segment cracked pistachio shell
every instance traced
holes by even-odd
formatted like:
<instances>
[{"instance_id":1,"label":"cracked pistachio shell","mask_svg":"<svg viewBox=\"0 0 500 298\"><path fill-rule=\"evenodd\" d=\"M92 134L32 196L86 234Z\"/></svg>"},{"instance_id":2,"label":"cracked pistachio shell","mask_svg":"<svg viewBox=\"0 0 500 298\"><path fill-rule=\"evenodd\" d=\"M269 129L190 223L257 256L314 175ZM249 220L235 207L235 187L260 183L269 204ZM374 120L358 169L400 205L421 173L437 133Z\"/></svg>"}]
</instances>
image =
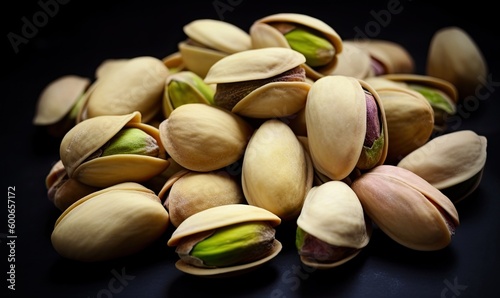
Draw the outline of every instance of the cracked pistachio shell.
<instances>
[{"instance_id":1,"label":"cracked pistachio shell","mask_svg":"<svg viewBox=\"0 0 500 298\"><path fill-rule=\"evenodd\" d=\"M301 54L293 50L284 48L274 47L270 48L254 49L241 52L230 55L219 61L212 66L205 78L205 82L209 84L242 83L255 80L268 79L279 75L300 66L305 61L305 57ZM242 98L232 107L231 111L239 115L256 118L265 118L282 117L294 114L304 107L308 91L309 91L311 84L305 81L275 81L258 87Z\"/></svg>"},{"instance_id":2,"label":"cracked pistachio shell","mask_svg":"<svg viewBox=\"0 0 500 298\"><path fill-rule=\"evenodd\" d=\"M325 269L338 266L352 259L369 243L371 230L369 222L365 221L365 215L361 204L355 193L346 183L339 181L329 181L317 186L313 187L308 193L300 214L297 220L297 224L302 230L328 244L342 248L352 248L357 249L354 253L336 262L328 264L314 262L301 256L301 262L311 267Z\"/></svg>"},{"instance_id":3,"label":"cracked pistachio shell","mask_svg":"<svg viewBox=\"0 0 500 298\"><path fill-rule=\"evenodd\" d=\"M99 116L80 122L65 135L60 144L60 158L66 169L69 177L91 186L100 187L107 187L117 183L128 181L139 182L146 181L159 174L167 168L170 163L165 158L165 150L162 146L158 129L147 124L141 123L141 115L138 111L124 115L113 115ZM159 157L131 154L117 154L86 160L94 154L124 127L133 127L141 129L153 137L160 148Z\"/></svg>"},{"instance_id":4,"label":"cracked pistachio shell","mask_svg":"<svg viewBox=\"0 0 500 298\"><path fill-rule=\"evenodd\" d=\"M279 120L269 119L259 126L252 136L247 146L244 157L241 177L243 192L248 203L271 211L283 220L288 220L296 218L300 212L307 192L312 187L313 177L313 168L309 155L288 125Z\"/></svg>"},{"instance_id":5,"label":"cracked pistachio shell","mask_svg":"<svg viewBox=\"0 0 500 298\"><path fill-rule=\"evenodd\" d=\"M221 170L209 172L195 172L185 170L181 176L177 175L172 178L175 181L167 181L164 189L162 189L159 196L165 193L166 197L164 205L168 210L170 217L170 221L173 226L177 227L188 217L200 211L216 206L230 204L240 204L246 202L240 185L239 176L231 175L226 170Z\"/></svg>"},{"instance_id":6,"label":"cracked pistachio shell","mask_svg":"<svg viewBox=\"0 0 500 298\"><path fill-rule=\"evenodd\" d=\"M308 15L295 13L279 13L264 17L255 21L249 29L253 48L280 47L287 48L291 48L284 35L279 30L272 26L273 23L286 23L292 26L306 27L315 31L330 42L335 50L335 55L331 62L324 66L313 68L304 63L303 65L306 71L307 76L313 78L314 80L326 75L330 74L332 70L336 67L337 61L337 57L343 50L343 45L342 40L338 33L329 25L323 21L314 17Z\"/></svg>"},{"instance_id":7,"label":"cracked pistachio shell","mask_svg":"<svg viewBox=\"0 0 500 298\"><path fill-rule=\"evenodd\" d=\"M180 166L193 171L207 172L220 169L235 162L243 156L245 148L254 129L244 119L237 115L218 107L200 103L191 103L182 105L174 110L169 117L160 123L159 128L161 141L169 156L177 162Z\"/></svg>"},{"instance_id":8,"label":"cracked pistachio shell","mask_svg":"<svg viewBox=\"0 0 500 298\"><path fill-rule=\"evenodd\" d=\"M392 41L377 39L358 39L350 41L352 42L368 52L373 61L372 61L374 68L374 75L378 76L378 75L398 73L413 73L415 70L415 63L413 58L407 49L402 46L402 45Z\"/></svg>"},{"instance_id":9,"label":"cracked pistachio shell","mask_svg":"<svg viewBox=\"0 0 500 298\"><path fill-rule=\"evenodd\" d=\"M480 182L481 174L485 164L487 155L487 139L470 130L464 130L449 133L436 137L425 144L408 155L399 162L398 166L411 171L424 179L432 185L444 193L447 193L451 200L456 203L466 197L476 189ZM473 179L466 189L460 187L461 192L458 192L452 188Z\"/></svg>"},{"instance_id":10,"label":"cracked pistachio shell","mask_svg":"<svg viewBox=\"0 0 500 298\"><path fill-rule=\"evenodd\" d=\"M210 19L199 19L191 22L183 27L184 33L188 36L188 40L179 43L178 48L184 62L185 67L202 77L205 77L209 69L214 63L227 55L251 49L251 42L249 34L238 27L230 23L218 20Z\"/></svg>"},{"instance_id":11,"label":"cracked pistachio shell","mask_svg":"<svg viewBox=\"0 0 500 298\"><path fill-rule=\"evenodd\" d=\"M458 94L462 99L469 95L475 95L478 88L482 85L478 78L486 78L488 70L486 61L480 49L473 39L466 31L458 27L453 26L449 27L445 27L435 32L430 43L427 57L426 74L448 81L458 89Z\"/></svg>"},{"instance_id":12,"label":"cracked pistachio shell","mask_svg":"<svg viewBox=\"0 0 500 298\"><path fill-rule=\"evenodd\" d=\"M36 111L33 120L33 124L38 125L49 125L57 123L67 115L90 84L90 79L75 75L65 75L53 81L43 89L38 99Z\"/></svg>"},{"instance_id":13,"label":"cracked pistachio shell","mask_svg":"<svg viewBox=\"0 0 500 298\"><path fill-rule=\"evenodd\" d=\"M111 67L113 68L96 80L94 89L88 96L84 109L85 110L83 119L106 115L122 115L131 113L137 111L141 113L143 123L149 122L161 109L161 102L166 79L169 73L168 69L162 61L154 57L146 56L140 56L128 60Z\"/></svg>"},{"instance_id":14,"label":"cracked pistachio shell","mask_svg":"<svg viewBox=\"0 0 500 298\"><path fill-rule=\"evenodd\" d=\"M386 163L395 164L404 157L427 142L431 136L434 129L434 113L432 107L423 95L406 87L399 87L393 86L391 87L379 87L376 91L381 100L385 115L387 125L388 141L388 147Z\"/></svg>"},{"instance_id":15,"label":"cracked pistachio shell","mask_svg":"<svg viewBox=\"0 0 500 298\"><path fill-rule=\"evenodd\" d=\"M62 257L84 262L96 262L109 260L130 255L140 251L155 241L166 231L169 221L168 213L162 205L158 197L150 190L139 184L131 182L124 182L92 193L79 200L67 208L56 221L51 237L52 246Z\"/></svg>"},{"instance_id":16,"label":"cracked pistachio shell","mask_svg":"<svg viewBox=\"0 0 500 298\"><path fill-rule=\"evenodd\" d=\"M360 79L364 79L368 77L372 77L374 75L371 63L371 58L366 49L363 48L356 44L351 41L343 41L343 49L341 53L337 57L337 63L336 67L332 70L331 75L341 75L354 77Z\"/></svg>"},{"instance_id":17,"label":"cracked pistachio shell","mask_svg":"<svg viewBox=\"0 0 500 298\"><path fill-rule=\"evenodd\" d=\"M210 208L199 212L187 218L175 229L167 243L168 246L177 246L181 239L193 235L240 223L249 222L268 222L272 227L276 227L281 223L281 219L271 212L259 207L246 204L228 204ZM217 268L199 268L188 264L181 260L178 260L175 265L177 269L186 273L194 275L216 277L224 277L243 273L252 270L274 258L282 249L281 243L275 238L272 252L266 257L260 260L246 264Z\"/></svg>"},{"instance_id":18,"label":"cracked pistachio shell","mask_svg":"<svg viewBox=\"0 0 500 298\"><path fill-rule=\"evenodd\" d=\"M411 249L425 251L439 250L449 245L456 228L459 224L458 213L452 201L436 188L419 176L405 168L389 165L381 165L358 177L350 186L357 195L366 213L381 230L396 242Z\"/></svg>"},{"instance_id":19,"label":"cracked pistachio shell","mask_svg":"<svg viewBox=\"0 0 500 298\"><path fill-rule=\"evenodd\" d=\"M452 115L456 113L456 104L458 100L458 92L454 85L449 82L439 78L426 75L410 74L387 74L380 77L396 82L401 82L407 87L418 92L418 87L429 88L436 91L441 95L444 102L436 102L431 99L427 99L434 111L434 120L435 130L444 130L446 127L446 119L448 115Z\"/></svg>"},{"instance_id":20,"label":"cracked pistachio shell","mask_svg":"<svg viewBox=\"0 0 500 298\"><path fill-rule=\"evenodd\" d=\"M366 105L365 94L359 80L351 77L336 75L338 76L326 76L315 81L308 94L305 113L307 132L310 154L315 168L321 173L333 180L342 180L352 172L358 161L362 150L366 132Z\"/></svg>"}]
</instances>

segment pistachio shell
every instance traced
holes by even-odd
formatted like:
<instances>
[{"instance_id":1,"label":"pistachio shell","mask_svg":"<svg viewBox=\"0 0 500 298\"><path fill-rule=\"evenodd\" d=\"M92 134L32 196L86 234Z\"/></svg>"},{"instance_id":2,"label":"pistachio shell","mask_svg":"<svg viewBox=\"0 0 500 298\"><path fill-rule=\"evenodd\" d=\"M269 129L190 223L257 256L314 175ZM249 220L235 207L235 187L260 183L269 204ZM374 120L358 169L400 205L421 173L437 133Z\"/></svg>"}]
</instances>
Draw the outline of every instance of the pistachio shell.
<instances>
[{"instance_id":1,"label":"pistachio shell","mask_svg":"<svg viewBox=\"0 0 500 298\"><path fill-rule=\"evenodd\" d=\"M38 98L36 110L33 120L33 125L48 125L56 123L65 117L69 113L71 109L90 84L90 79L76 75L66 75L58 78L45 87Z\"/></svg>"},{"instance_id":2,"label":"pistachio shell","mask_svg":"<svg viewBox=\"0 0 500 298\"><path fill-rule=\"evenodd\" d=\"M281 223L280 218L272 213L262 208L245 204L229 204L214 207L201 211L185 219L176 229L172 234L167 243L168 246L177 246L183 238L197 234L240 223L251 222L268 222L273 228ZM259 260L253 262L240 265L216 268L202 268L193 266L188 264L181 259L175 263L176 268L186 273L194 275L216 277L223 277L240 274L253 270L272 259L281 251L282 247L281 243L276 239L274 239L272 249L267 256Z\"/></svg>"},{"instance_id":3,"label":"pistachio shell","mask_svg":"<svg viewBox=\"0 0 500 298\"><path fill-rule=\"evenodd\" d=\"M103 115L119 115L128 114L138 110L142 115L142 121L147 122L153 118L153 116L159 112L161 107L161 100L166 79L168 75L168 70L161 60L154 57L146 56L131 58L103 77L98 79L95 88L87 100L86 107L86 117L90 118Z\"/></svg>"},{"instance_id":4,"label":"pistachio shell","mask_svg":"<svg viewBox=\"0 0 500 298\"><path fill-rule=\"evenodd\" d=\"M289 126L279 120L271 119L264 122L253 134L246 148L242 168L242 184L243 192L248 203L268 210L279 216L283 221L298 217L307 192L312 187L313 175L313 168L309 156Z\"/></svg>"},{"instance_id":5,"label":"pistachio shell","mask_svg":"<svg viewBox=\"0 0 500 298\"><path fill-rule=\"evenodd\" d=\"M274 227L280 224L281 220L278 216L267 210L260 207L244 204L228 204L210 208L199 212L187 218L175 229L167 243L168 246L176 246L182 238L202 232L208 231L238 223L254 221L267 221Z\"/></svg>"},{"instance_id":6,"label":"pistachio shell","mask_svg":"<svg viewBox=\"0 0 500 298\"><path fill-rule=\"evenodd\" d=\"M218 107L200 103L184 104L177 108L170 114L169 118L164 120L159 127L161 141L167 152L178 164L187 169L195 171L207 172L225 167L236 161L243 156L244 151L253 129L244 119L237 115Z\"/></svg>"},{"instance_id":7,"label":"pistachio shell","mask_svg":"<svg viewBox=\"0 0 500 298\"><path fill-rule=\"evenodd\" d=\"M386 163L391 164L395 164L404 157L427 142L431 136L434 128L434 113L432 108L428 101L419 93L404 87L382 88L376 90L382 102L386 117L388 138L388 147Z\"/></svg>"},{"instance_id":8,"label":"pistachio shell","mask_svg":"<svg viewBox=\"0 0 500 298\"><path fill-rule=\"evenodd\" d=\"M168 190L168 195L164 204L169 212L171 222L176 228L188 217L200 211L216 206L228 204L238 204L246 202L239 181L239 176L231 176L227 171L220 171L206 172L206 173L187 171L173 183Z\"/></svg>"},{"instance_id":9,"label":"pistachio shell","mask_svg":"<svg viewBox=\"0 0 500 298\"><path fill-rule=\"evenodd\" d=\"M309 191L306 198L301 212L297 220L297 225L303 230L309 234L331 245L340 247L360 249L366 246L370 239L369 223L365 221L364 211L360 202L353 190L346 183L339 181L330 181L314 187ZM320 268L329 268L337 266L346 262L359 254L360 250L357 250L354 254L350 255L346 258L330 264L320 264L301 257L301 261L307 265Z\"/></svg>"},{"instance_id":10,"label":"pistachio shell","mask_svg":"<svg viewBox=\"0 0 500 298\"><path fill-rule=\"evenodd\" d=\"M381 165L358 177L352 184L351 187L357 195L366 213L381 230L394 240L402 245L412 249L426 251L441 249L449 245L456 228L459 224L458 213L450 199L422 178L410 171L400 167L389 165Z\"/></svg>"},{"instance_id":11,"label":"pistachio shell","mask_svg":"<svg viewBox=\"0 0 500 298\"><path fill-rule=\"evenodd\" d=\"M107 59L102 62L101 63L96 69L95 74L95 78L98 79L103 77L113 72L118 69L122 66L126 64L130 60L127 58L123 58L121 59Z\"/></svg>"},{"instance_id":12,"label":"pistachio shell","mask_svg":"<svg viewBox=\"0 0 500 298\"><path fill-rule=\"evenodd\" d=\"M253 48L279 47L290 48L290 46L282 33L270 25L273 23L286 23L297 26L303 26L307 28L312 29L318 32L325 38L330 41L335 49L335 54L337 55L342 52L343 46L342 39L333 28L323 21L314 17L308 15L295 13L276 13L256 20L250 29L250 34ZM316 79L330 73L337 64L337 58L335 55L331 62L325 66L314 68L304 64L308 76Z\"/></svg>"},{"instance_id":13,"label":"pistachio shell","mask_svg":"<svg viewBox=\"0 0 500 298\"><path fill-rule=\"evenodd\" d=\"M214 64L205 78L205 83L212 84L237 82L269 78L275 76L300 65L305 62L305 58L302 54L290 49L275 47L270 48L254 49L241 52L230 55Z\"/></svg>"},{"instance_id":14,"label":"pistachio shell","mask_svg":"<svg viewBox=\"0 0 500 298\"><path fill-rule=\"evenodd\" d=\"M485 78L487 75L487 64L481 50L469 34L461 28L454 26L445 27L435 32L430 43L427 58L426 73L430 76L440 78L449 82L455 86L458 90L459 95L462 99L469 95L474 95L479 86L482 86L478 78Z\"/></svg>"},{"instance_id":15,"label":"pistachio shell","mask_svg":"<svg viewBox=\"0 0 500 298\"><path fill-rule=\"evenodd\" d=\"M63 212L56 222L51 238L54 249L63 257L79 261L94 262L109 260L130 255L139 252L161 236L168 226L168 213L161 204L159 198L153 193L138 185L132 187L127 182L124 189L119 185L88 195L70 206Z\"/></svg>"},{"instance_id":16,"label":"pistachio shell","mask_svg":"<svg viewBox=\"0 0 500 298\"><path fill-rule=\"evenodd\" d=\"M413 73L415 69L415 63L413 58L407 49L402 46L402 45L392 41L379 39L359 39L350 41L352 42L368 52L371 57L378 63L380 63L383 69L383 74L404 73ZM375 73L376 76L381 74Z\"/></svg>"},{"instance_id":17,"label":"pistachio shell","mask_svg":"<svg viewBox=\"0 0 500 298\"><path fill-rule=\"evenodd\" d=\"M373 70L371 64L371 58L367 51L351 41L343 41L343 49L342 53L338 54L337 59L337 64L333 70L332 69L331 75L341 75L353 77L360 79L365 79L365 78L373 76Z\"/></svg>"},{"instance_id":18,"label":"pistachio shell","mask_svg":"<svg viewBox=\"0 0 500 298\"><path fill-rule=\"evenodd\" d=\"M194 40L194 44L187 41L179 42L178 47L186 68L194 72L200 76L205 77L210 67L216 62L227 55L251 49L251 42L249 34L238 27L230 23L218 20L210 19L198 19L189 23L183 27L184 32L190 40Z\"/></svg>"},{"instance_id":19,"label":"pistachio shell","mask_svg":"<svg viewBox=\"0 0 500 298\"><path fill-rule=\"evenodd\" d=\"M487 139L470 130L463 130L449 133L436 137L409 154L398 163L398 166L411 171L424 179L438 189L444 190L464 182L472 178L483 170L486 160L487 154L486 150L487 146ZM479 181L466 192L462 193L456 197L451 199L456 202L470 194L476 188Z\"/></svg>"},{"instance_id":20,"label":"pistachio shell","mask_svg":"<svg viewBox=\"0 0 500 298\"><path fill-rule=\"evenodd\" d=\"M147 124L141 123L141 115L138 111L125 115L116 115L100 116L88 119L79 123L66 134L60 144L60 157L67 171L69 177L76 179L85 184L98 187L106 187L118 183L128 181L133 181L138 182L145 181L159 174L168 167L169 163L164 157L166 151L161 145L159 130ZM119 131L124 127L136 127L145 131L156 139L160 147L160 153L159 157L144 156L135 154L118 154L86 160L90 156L99 149Z\"/></svg>"},{"instance_id":21,"label":"pistachio shell","mask_svg":"<svg viewBox=\"0 0 500 298\"><path fill-rule=\"evenodd\" d=\"M184 33L190 38L208 48L214 49L229 54L235 53L247 50L251 48L251 39L247 32L230 23L213 19L198 19L189 23L183 27Z\"/></svg>"},{"instance_id":22,"label":"pistachio shell","mask_svg":"<svg viewBox=\"0 0 500 298\"><path fill-rule=\"evenodd\" d=\"M311 158L316 169L333 180L342 180L350 174L357 164L363 145L366 132L366 103L363 88L357 79L351 77L336 75L338 76L328 76L318 79L312 86L308 94L306 105L306 125Z\"/></svg>"}]
</instances>

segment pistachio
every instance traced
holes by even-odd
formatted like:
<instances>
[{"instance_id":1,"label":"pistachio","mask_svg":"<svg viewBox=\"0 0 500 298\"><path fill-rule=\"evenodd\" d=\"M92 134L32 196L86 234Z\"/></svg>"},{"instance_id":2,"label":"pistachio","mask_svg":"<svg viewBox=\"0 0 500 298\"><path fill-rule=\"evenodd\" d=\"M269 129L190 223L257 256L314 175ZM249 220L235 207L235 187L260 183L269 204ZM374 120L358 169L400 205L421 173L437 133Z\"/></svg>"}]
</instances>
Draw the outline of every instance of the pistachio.
<instances>
[{"instance_id":1,"label":"pistachio","mask_svg":"<svg viewBox=\"0 0 500 298\"><path fill-rule=\"evenodd\" d=\"M296 244L301 260L305 264L316 268L325 269L338 266L352 259L368 244L371 233L371 222L366 220L362 206L354 191L346 183L339 181L330 181L314 187L308 193L300 215L297 220Z\"/></svg>"},{"instance_id":2,"label":"pistachio","mask_svg":"<svg viewBox=\"0 0 500 298\"><path fill-rule=\"evenodd\" d=\"M224 276L242 273L255 268L270 260L280 252L282 247L280 242L275 237L274 227L281 223L280 218L272 213L262 208L246 204L227 204L206 209L192 215L185 219L175 230L167 243L168 246L177 246L180 259L175 264L178 269L189 274L205 276ZM215 266L208 267L199 259L189 255L194 245L199 242L203 243L194 251L198 254L207 253L203 258L209 256L214 263L208 263ZM248 247L253 247L255 251L248 253ZM246 258L245 254L252 255L252 258ZM215 238L208 238L212 233ZM202 242L206 237L207 242ZM183 246L184 250L178 247ZM218 231L222 231L219 235Z\"/></svg>"},{"instance_id":3,"label":"pistachio","mask_svg":"<svg viewBox=\"0 0 500 298\"><path fill-rule=\"evenodd\" d=\"M430 76L436 77L447 81L454 85L458 90L459 97L462 99L469 95L477 95L477 90L482 85L479 79L487 77L487 64L479 47L469 34L462 28L454 26L445 27L435 32L432 38L429 46L427 58L426 73Z\"/></svg>"},{"instance_id":4,"label":"pistachio","mask_svg":"<svg viewBox=\"0 0 500 298\"><path fill-rule=\"evenodd\" d=\"M174 109L184 104L191 103L198 103L213 104L214 100L213 100L215 89L211 86L205 83L202 78L193 72L189 71L181 71L168 76L166 83L162 106L164 115L167 118Z\"/></svg>"},{"instance_id":5,"label":"pistachio","mask_svg":"<svg viewBox=\"0 0 500 298\"><path fill-rule=\"evenodd\" d=\"M302 64L307 76L314 80L324 76L330 74L337 64L337 56L343 51L343 46L342 39L333 28L321 20L308 15L295 13L280 13L267 16L257 20L253 23L249 30L253 48L257 49L271 47L278 47L294 49L312 58ZM305 43L311 43L312 47L307 49L308 45ZM301 44L300 40L308 40ZM293 33L294 29L300 30ZM286 33L291 33L287 38ZM315 50L321 49L319 53ZM307 63L311 61L313 65ZM326 43L330 43L329 47Z\"/></svg>"},{"instance_id":6,"label":"pistachio","mask_svg":"<svg viewBox=\"0 0 500 298\"><path fill-rule=\"evenodd\" d=\"M347 40L343 42L343 48L342 53L337 55L337 63L335 67L330 74L335 75L342 75L354 77L360 79L364 79L375 75L374 70L372 66L373 60L369 55L367 50L361 47L352 41Z\"/></svg>"},{"instance_id":7,"label":"pistachio","mask_svg":"<svg viewBox=\"0 0 500 298\"><path fill-rule=\"evenodd\" d=\"M134 182L144 182L163 172L169 166L165 150L160 141L160 134L158 129L150 125L141 122L141 115L138 111L125 115L106 115L90 118L75 125L63 138L60 145L60 157L69 177L91 186L98 187L107 187L117 183L133 181ZM107 150L105 146L118 134L116 142L111 141L111 145ZM113 154L102 155L103 150ZM125 134L118 133L125 128Z\"/></svg>"},{"instance_id":8,"label":"pistachio","mask_svg":"<svg viewBox=\"0 0 500 298\"><path fill-rule=\"evenodd\" d=\"M380 229L395 241L404 246L416 250L429 251L441 249L449 245L459 223L458 213L452 201L436 188L415 173L400 167L389 165L380 165L363 174L352 182L351 187L357 195L366 213Z\"/></svg>"},{"instance_id":9,"label":"pistachio","mask_svg":"<svg viewBox=\"0 0 500 298\"><path fill-rule=\"evenodd\" d=\"M259 222L246 222L223 227L215 231L209 236L197 242L189 238L186 239L177 246L176 251L184 262L200 267L223 267L252 262L268 255L273 246L275 231L270 224Z\"/></svg>"},{"instance_id":10,"label":"pistachio","mask_svg":"<svg viewBox=\"0 0 500 298\"><path fill-rule=\"evenodd\" d=\"M46 127L49 134L55 137L61 137L75 125L77 121L77 116L83 104L83 95L90 85L90 79L75 75L65 75L53 81L43 89L38 99L33 124L37 126L41 126Z\"/></svg>"},{"instance_id":11,"label":"pistachio","mask_svg":"<svg viewBox=\"0 0 500 298\"><path fill-rule=\"evenodd\" d=\"M104 75L99 77L96 81L93 91L89 94L84 107L81 112L86 116L81 119L86 119L98 116L107 115L120 115L129 114L136 111L141 113L143 122L149 122L159 112L164 89L165 81L169 73L167 68L160 59L148 56L140 56L120 62Z\"/></svg>"},{"instance_id":12,"label":"pistachio","mask_svg":"<svg viewBox=\"0 0 500 298\"><path fill-rule=\"evenodd\" d=\"M194 171L207 172L220 169L233 163L242 157L249 139L253 131L253 129L244 119L237 115L219 107L200 103L183 104L174 110L169 117L160 123L159 128L162 143L168 153L178 164L187 169Z\"/></svg>"},{"instance_id":13,"label":"pistachio","mask_svg":"<svg viewBox=\"0 0 500 298\"><path fill-rule=\"evenodd\" d=\"M305 197L313 182L313 167L308 154L289 126L277 119L269 119L258 127L250 139L246 149L243 162L241 179L243 191L247 202L251 205L261 207L272 212L284 220L288 220L296 218L300 212Z\"/></svg>"},{"instance_id":14,"label":"pistachio","mask_svg":"<svg viewBox=\"0 0 500 298\"><path fill-rule=\"evenodd\" d=\"M268 118L288 116L294 114L304 107L310 84L306 82L305 71L300 65L305 62L305 56L291 49L275 47L249 50L233 54L223 58L212 66L205 78L205 82L209 84L216 84L216 91L214 97L214 101L216 105L240 115L255 118Z\"/></svg>"},{"instance_id":15,"label":"pistachio","mask_svg":"<svg viewBox=\"0 0 500 298\"><path fill-rule=\"evenodd\" d=\"M144 131L138 128L124 128L111 138L107 144L103 146L101 156L107 156L117 154L136 154L149 156L158 157L160 150L156 140L152 136L148 134Z\"/></svg>"},{"instance_id":16,"label":"pistachio","mask_svg":"<svg viewBox=\"0 0 500 298\"><path fill-rule=\"evenodd\" d=\"M373 94L365 90L366 108L367 123L366 124L366 133L362 151L356 167L360 169L370 169L379 164L384 163L380 161L385 159L385 150L384 150L386 139L383 128L385 124L383 114L379 108L377 102L374 97Z\"/></svg>"},{"instance_id":17,"label":"pistachio","mask_svg":"<svg viewBox=\"0 0 500 298\"><path fill-rule=\"evenodd\" d=\"M137 183L125 182L92 193L74 203L66 209L56 221L51 237L51 241L55 250L63 257L79 261L90 262L96 262L109 260L134 254L149 246L165 232L168 226L168 213L162 205L159 199L152 191Z\"/></svg>"},{"instance_id":18,"label":"pistachio","mask_svg":"<svg viewBox=\"0 0 500 298\"><path fill-rule=\"evenodd\" d=\"M251 42L249 34L233 24L219 20L207 19L197 19L185 25L182 29L187 36L186 41L181 41L178 46L183 62L183 69L192 71L201 77L205 77L211 66L219 60L231 54L251 49Z\"/></svg>"},{"instance_id":19,"label":"pistachio","mask_svg":"<svg viewBox=\"0 0 500 298\"><path fill-rule=\"evenodd\" d=\"M415 68L415 62L409 51L402 45L393 41L378 39L359 39L355 40L349 40L349 41L368 52L372 60L373 74L376 76L399 73L409 74L414 72Z\"/></svg>"},{"instance_id":20,"label":"pistachio","mask_svg":"<svg viewBox=\"0 0 500 298\"><path fill-rule=\"evenodd\" d=\"M434 131L439 132L445 131L448 117L456 113L456 105L458 98L457 88L449 82L435 77L423 75L411 74L389 74L380 77L402 84L403 87L408 88L421 94L428 101L434 112Z\"/></svg>"},{"instance_id":21,"label":"pistachio","mask_svg":"<svg viewBox=\"0 0 500 298\"><path fill-rule=\"evenodd\" d=\"M327 64L334 59L335 53L335 49L331 43L327 39L320 36L319 33L309 30L301 28L296 28L284 34L287 41L292 49L297 51L305 56L307 64L313 67L319 67Z\"/></svg>"},{"instance_id":22,"label":"pistachio","mask_svg":"<svg viewBox=\"0 0 500 298\"><path fill-rule=\"evenodd\" d=\"M169 212L172 225L176 227L188 217L200 211L213 207L221 205L242 203L246 202L240 185L239 176L231 175L226 170L220 170L209 172L201 172L185 171L168 179L159 194L160 198L166 196L164 205Z\"/></svg>"},{"instance_id":23,"label":"pistachio","mask_svg":"<svg viewBox=\"0 0 500 298\"><path fill-rule=\"evenodd\" d=\"M397 165L413 172L424 179L449 197L455 203L460 201L472 193L478 186L480 182L487 155L487 139L470 130L454 131L434 138L421 147L412 152L400 161Z\"/></svg>"},{"instance_id":24,"label":"pistachio","mask_svg":"<svg viewBox=\"0 0 500 298\"><path fill-rule=\"evenodd\" d=\"M307 133L311 157L315 167L319 172L333 180L341 180L347 177L357 167L368 169L375 165L384 163L387 153L388 146L387 137L387 128L384 111L380 108L375 113L375 107L370 99L372 95L377 106L383 106L376 91L367 83L352 77L337 75L330 75L316 80L308 94L306 106L306 121ZM367 146L363 146L367 135L367 125L371 126L368 130ZM381 128L376 129L377 121ZM367 106L367 95L370 102ZM368 115L367 107L371 107Z\"/></svg>"}]
</instances>

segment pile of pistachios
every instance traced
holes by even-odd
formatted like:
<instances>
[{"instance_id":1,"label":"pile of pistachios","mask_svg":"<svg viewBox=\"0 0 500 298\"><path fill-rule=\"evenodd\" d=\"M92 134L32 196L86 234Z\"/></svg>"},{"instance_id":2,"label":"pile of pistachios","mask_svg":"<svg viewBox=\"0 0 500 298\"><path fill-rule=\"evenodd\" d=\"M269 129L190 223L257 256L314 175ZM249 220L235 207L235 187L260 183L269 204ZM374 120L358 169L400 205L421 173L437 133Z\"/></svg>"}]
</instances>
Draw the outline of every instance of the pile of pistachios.
<instances>
[{"instance_id":1,"label":"pile of pistachios","mask_svg":"<svg viewBox=\"0 0 500 298\"><path fill-rule=\"evenodd\" d=\"M54 248L62 257L85 262L97 262L132 255L149 246L173 227L168 244L180 256L175 268L193 275L222 276L244 272L271 260L281 252L282 244L276 237L276 227L284 221L296 222L297 261L314 268L329 269L348 262L369 244L373 229L379 229L402 246L419 251L439 250L449 245L460 222L455 205L470 195L479 185L486 160L487 139L470 130L448 131L447 122L456 112L457 104L478 85L477 78L486 75L487 67L481 52L468 34L460 28L448 27L436 32L430 44L426 74L416 74L411 54L398 43L385 40L345 40L325 21L304 14L280 13L256 20L248 31L221 20L199 19L183 26L187 38L178 44L178 50L161 59L149 56L104 60L96 70L93 79L70 74L52 82L41 92L33 122L61 140L59 157L46 176L47 197L62 213L55 223L51 239Z\"/></svg>"}]
</instances>

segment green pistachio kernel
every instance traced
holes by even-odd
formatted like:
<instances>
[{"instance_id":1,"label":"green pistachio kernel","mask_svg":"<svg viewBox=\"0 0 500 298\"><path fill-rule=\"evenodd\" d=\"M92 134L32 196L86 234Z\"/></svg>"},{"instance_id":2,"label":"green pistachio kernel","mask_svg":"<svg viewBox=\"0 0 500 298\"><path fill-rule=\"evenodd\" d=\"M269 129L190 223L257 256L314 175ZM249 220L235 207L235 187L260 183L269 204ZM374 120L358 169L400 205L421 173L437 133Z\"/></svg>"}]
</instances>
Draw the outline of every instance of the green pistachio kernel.
<instances>
[{"instance_id":1,"label":"green pistachio kernel","mask_svg":"<svg viewBox=\"0 0 500 298\"><path fill-rule=\"evenodd\" d=\"M328 64L334 57L335 53L335 49L331 43L327 39L322 37L318 34L316 34L312 31L299 28L290 31L284 35L291 48L302 54L306 57L306 64L312 67L319 67Z\"/></svg>"},{"instance_id":2,"label":"green pistachio kernel","mask_svg":"<svg viewBox=\"0 0 500 298\"><path fill-rule=\"evenodd\" d=\"M102 156L107 156L117 154L134 154L152 156L156 157L159 153L159 147L156 140L151 136L144 131L138 128L124 128L117 133L107 144L103 149Z\"/></svg>"},{"instance_id":3,"label":"green pistachio kernel","mask_svg":"<svg viewBox=\"0 0 500 298\"><path fill-rule=\"evenodd\" d=\"M216 230L212 235L196 244L190 253L190 255L203 261L204 265L209 266L222 267L251 262L260 259L268 254L273 246L275 230L268 223L262 222L248 222L234 225L233 225Z\"/></svg>"}]
</instances>

